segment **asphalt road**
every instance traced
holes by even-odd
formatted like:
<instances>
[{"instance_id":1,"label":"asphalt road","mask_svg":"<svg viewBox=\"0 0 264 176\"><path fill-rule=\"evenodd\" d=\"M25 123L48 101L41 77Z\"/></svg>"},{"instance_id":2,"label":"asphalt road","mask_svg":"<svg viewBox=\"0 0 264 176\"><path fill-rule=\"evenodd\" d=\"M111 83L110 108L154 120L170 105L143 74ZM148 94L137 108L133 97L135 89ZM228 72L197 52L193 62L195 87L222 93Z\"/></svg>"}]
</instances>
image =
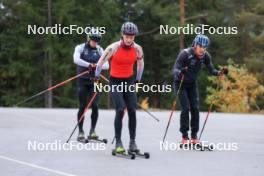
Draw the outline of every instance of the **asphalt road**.
<instances>
[{"instance_id":1,"label":"asphalt road","mask_svg":"<svg viewBox=\"0 0 264 176\"><path fill-rule=\"evenodd\" d=\"M4 176L51 176L55 175L102 176L131 176L138 175L167 176L178 175L183 176L187 175L204 176L244 176L252 175L255 176L264 176L264 154L264 115L211 113L202 139L214 144L218 144L220 147L211 152L207 151L180 150L175 148L181 137L178 131L179 127L179 111L174 114L171 125L169 129L167 139L169 150L162 150L160 143L162 139L168 119L170 111L157 111L151 112L160 119L159 124L143 111L138 111L137 140L138 147L143 151L150 152L150 159L136 158L135 160L113 157L110 153L114 146L111 143L114 133L113 123L114 115L114 110L101 110L96 132L101 136L109 141L107 145L95 143L90 144L84 148L83 145L75 143L77 133L74 134L71 143L74 147L70 150L58 148L64 144L76 123L76 119L77 109L36 109L14 108L0 108L0 173ZM124 119L122 137L125 147L128 147L129 137L128 135L127 114ZM90 125L90 112L88 112L84 127L88 133ZM206 113L200 113L202 125ZM33 148L34 143L36 148Z\"/></svg>"}]
</instances>

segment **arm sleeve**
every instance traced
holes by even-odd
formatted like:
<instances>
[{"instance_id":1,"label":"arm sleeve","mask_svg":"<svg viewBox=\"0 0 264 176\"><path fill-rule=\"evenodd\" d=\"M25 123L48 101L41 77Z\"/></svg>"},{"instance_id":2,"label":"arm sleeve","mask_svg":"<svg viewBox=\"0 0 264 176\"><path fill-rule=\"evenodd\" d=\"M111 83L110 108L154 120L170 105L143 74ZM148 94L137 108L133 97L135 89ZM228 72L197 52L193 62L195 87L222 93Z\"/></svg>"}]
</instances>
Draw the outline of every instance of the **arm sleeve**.
<instances>
[{"instance_id":1,"label":"arm sleeve","mask_svg":"<svg viewBox=\"0 0 264 176\"><path fill-rule=\"evenodd\" d=\"M137 57L137 71L136 80L139 81L141 80L143 74L144 68L144 54L141 46L139 46L136 48L138 56Z\"/></svg>"},{"instance_id":2,"label":"arm sleeve","mask_svg":"<svg viewBox=\"0 0 264 176\"><path fill-rule=\"evenodd\" d=\"M213 75L215 76L219 76L220 71L218 71L218 70L214 68L211 57L209 53L206 53L206 58L205 63L209 72Z\"/></svg>"},{"instance_id":3,"label":"arm sleeve","mask_svg":"<svg viewBox=\"0 0 264 176\"><path fill-rule=\"evenodd\" d=\"M74 63L80 66L87 67L89 67L90 63L85 61L80 58L81 57L82 49L82 45L79 45L75 47L75 50L73 56Z\"/></svg>"},{"instance_id":4,"label":"arm sleeve","mask_svg":"<svg viewBox=\"0 0 264 176\"><path fill-rule=\"evenodd\" d=\"M104 70L108 70L109 68L109 62L107 60L102 66L103 71Z\"/></svg>"}]
</instances>

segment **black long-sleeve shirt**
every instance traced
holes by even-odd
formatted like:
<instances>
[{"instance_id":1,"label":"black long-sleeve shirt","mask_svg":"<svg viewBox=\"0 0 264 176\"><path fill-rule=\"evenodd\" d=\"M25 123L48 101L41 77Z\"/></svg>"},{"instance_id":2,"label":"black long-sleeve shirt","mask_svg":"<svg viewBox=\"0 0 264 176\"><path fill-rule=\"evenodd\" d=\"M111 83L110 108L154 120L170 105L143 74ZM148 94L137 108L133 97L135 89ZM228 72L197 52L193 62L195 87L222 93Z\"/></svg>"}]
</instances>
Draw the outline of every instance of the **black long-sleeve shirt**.
<instances>
[{"instance_id":1,"label":"black long-sleeve shirt","mask_svg":"<svg viewBox=\"0 0 264 176\"><path fill-rule=\"evenodd\" d=\"M212 75L217 76L219 75L219 71L215 69L212 63L211 57L207 50L202 58L197 58L195 55L194 49L192 46L181 51L178 55L173 68L174 81L179 82L181 79L181 75L180 73L182 68L187 67L188 67L187 71L184 78L184 83L195 83L197 79L198 73L201 69L202 64L205 64L207 68Z\"/></svg>"}]
</instances>

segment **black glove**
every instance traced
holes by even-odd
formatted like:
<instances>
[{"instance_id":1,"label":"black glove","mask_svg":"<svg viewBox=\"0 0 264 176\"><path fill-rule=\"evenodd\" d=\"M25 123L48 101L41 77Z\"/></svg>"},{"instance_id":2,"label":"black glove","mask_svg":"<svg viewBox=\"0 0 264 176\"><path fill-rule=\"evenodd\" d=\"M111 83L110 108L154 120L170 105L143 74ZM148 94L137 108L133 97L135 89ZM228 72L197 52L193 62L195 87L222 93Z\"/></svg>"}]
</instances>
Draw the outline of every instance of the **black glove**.
<instances>
[{"instance_id":1,"label":"black glove","mask_svg":"<svg viewBox=\"0 0 264 176\"><path fill-rule=\"evenodd\" d=\"M225 67L223 68L222 69L223 74L227 75L228 73L228 68Z\"/></svg>"},{"instance_id":2,"label":"black glove","mask_svg":"<svg viewBox=\"0 0 264 176\"><path fill-rule=\"evenodd\" d=\"M218 75L222 76L223 74L227 75L228 73L228 69L225 67L220 70L220 74Z\"/></svg>"},{"instance_id":3,"label":"black glove","mask_svg":"<svg viewBox=\"0 0 264 176\"><path fill-rule=\"evenodd\" d=\"M188 69L188 67L185 67L180 69L180 74L186 74Z\"/></svg>"},{"instance_id":4,"label":"black glove","mask_svg":"<svg viewBox=\"0 0 264 176\"><path fill-rule=\"evenodd\" d=\"M95 71L96 69L96 64L90 64L88 68L90 71Z\"/></svg>"}]
</instances>

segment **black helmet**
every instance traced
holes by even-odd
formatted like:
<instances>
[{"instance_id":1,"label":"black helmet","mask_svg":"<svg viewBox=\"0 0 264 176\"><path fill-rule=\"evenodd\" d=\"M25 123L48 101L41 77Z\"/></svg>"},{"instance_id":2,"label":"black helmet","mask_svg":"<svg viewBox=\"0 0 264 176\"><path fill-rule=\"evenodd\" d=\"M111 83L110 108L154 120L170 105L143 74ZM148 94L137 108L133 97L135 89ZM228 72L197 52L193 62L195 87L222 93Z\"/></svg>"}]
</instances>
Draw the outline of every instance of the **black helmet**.
<instances>
[{"instance_id":1,"label":"black helmet","mask_svg":"<svg viewBox=\"0 0 264 176\"><path fill-rule=\"evenodd\" d=\"M97 29L92 29L88 35L87 34L87 38L88 42L90 40L92 40L96 42L100 42L100 41L102 37L100 33Z\"/></svg>"},{"instance_id":2,"label":"black helmet","mask_svg":"<svg viewBox=\"0 0 264 176\"><path fill-rule=\"evenodd\" d=\"M136 25L134 23L130 22L126 22L122 25L121 29L121 33L127 35L137 35L138 33L138 29Z\"/></svg>"}]
</instances>

